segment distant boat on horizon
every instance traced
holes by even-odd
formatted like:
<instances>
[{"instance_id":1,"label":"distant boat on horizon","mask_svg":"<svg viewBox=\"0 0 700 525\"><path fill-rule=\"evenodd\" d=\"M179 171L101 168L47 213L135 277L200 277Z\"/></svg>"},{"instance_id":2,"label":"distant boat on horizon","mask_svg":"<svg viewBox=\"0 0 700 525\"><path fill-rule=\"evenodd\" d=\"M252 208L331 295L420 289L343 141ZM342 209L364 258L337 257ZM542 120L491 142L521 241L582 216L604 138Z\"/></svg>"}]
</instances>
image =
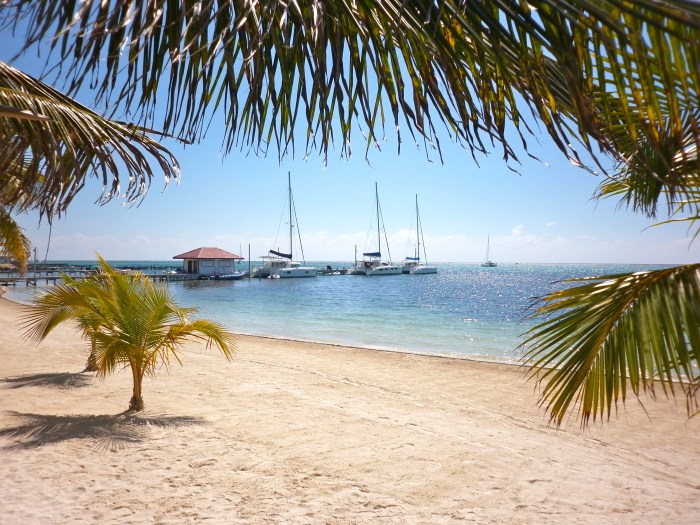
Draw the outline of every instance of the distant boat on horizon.
<instances>
[{"instance_id":1,"label":"distant boat on horizon","mask_svg":"<svg viewBox=\"0 0 700 525\"><path fill-rule=\"evenodd\" d=\"M497 267L497 263L491 260L490 259L489 255L490 249L490 237L487 237L487 242L486 257L485 262L480 265L483 267Z\"/></svg>"}]
</instances>

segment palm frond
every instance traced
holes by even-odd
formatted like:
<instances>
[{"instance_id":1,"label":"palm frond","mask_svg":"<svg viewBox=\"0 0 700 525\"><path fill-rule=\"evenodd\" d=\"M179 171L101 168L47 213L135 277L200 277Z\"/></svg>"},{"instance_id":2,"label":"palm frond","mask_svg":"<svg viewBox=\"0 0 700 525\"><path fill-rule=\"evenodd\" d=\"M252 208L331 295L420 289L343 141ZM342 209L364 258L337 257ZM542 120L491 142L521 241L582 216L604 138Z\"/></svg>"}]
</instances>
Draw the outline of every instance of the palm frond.
<instances>
[{"instance_id":1,"label":"palm frond","mask_svg":"<svg viewBox=\"0 0 700 525\"><path fill-rule=\"evenodd\" d=\"M19 210L36 209L49 220L64 211L89 178L102 179L103 192L97 200L101 203L118 196L131 203L143 196L155 174L154 165L163 173L165 184L179 177L179 165L170 152L158 142L147 136L145 129L131 124L108 120L41 82L0 61L0 103L5 108L0 117L0 204Z\"/></svg>"},{"instance_id":2,"label":"palm frond","mask_svg":"<svg viewBox=\"0 0 700 525\"><path fill-rule=\"evenodd\" d=\"M499 142L505 159L517 158L505 128L511 122L527 150L528 117L535 114L558 147L578 165L583 161L571 146L578 139L592 155L599 149L615 155L614 143L609 134L612 126L623 126L633 139L638 135L637 121L648 122L649 129L676 128L700 89L697 42L700 36L700 4L687 0L621 2L617 0L519 1L431 0L311 0L304 2L233 0L192 2L99 0L69 3L44 0L7 7L0 12L0 25L26 28L23 50L49 41L60 63L56 77L67 82L69 93L75 93L88 81L95 83L97 97L115 110L137 112L140 123L154 118L157 103L165 108L160 128L193 141L200 138L212 114L223 109L226 126L225 151L238 147L264 152L273 144L281 157L295 150L294 134L306 137L306 152L317 149L326 156L339 131L341 153L351 155L350 140L358 130L364 134L366 148L378 147L388 125L398 133L399 148L406 132L429 151L440 150L439 125L449 137L476 152L487 152L487 143Z\"/></svg>"},{"instance_id":3,"label":"palm frond","mask_svg":"<svg viewBox=\"0 0 700 525\"><path fill-rule=\"evenodd\" d=\"M665 199L668 208L666 213L672 214L678 202L695 203L697 212L700 169L697 140L698 131L696 127L700 119L700 99L696 98L692 103L693 107L682 114L679 129L673 129L667 121L661 129L650 128L642 119L637 121L637 136L633 139L622 126L617 126L612 134L619 160L615 175L602 182L595 198L618 196L622 198L622 203L636 211L640 211L651 217L656 217L658 204Z\"/></svg>"},{"instance_id":4,"label":"palm frond","mask_svg":"<svg viewBox=\"0 0 700 525\"><path fill-rule=\"evenodd\" d=\"M559 290L543 298L542 304L531 317L545 319L527 332L523 346L526 350L525 361L530 367L530 373L543 385L541 401L556 424L561 424L568 411L576 409L581 416L582 426L588 424L590 418L609 416L619 401L626 402L628 384L636 397L642 392L656 393L655 386L659 382L666 395L674 395L679 385L687 397L689 407L696 406L694 385L700 377L700 263L667 269L571 280L565 282L587 282L582 285Z\"/></svg>"},{"instance_id":5,"label":"palm frond","mask_svg":"<svg viewBox=\"0 0 700 525\"><path fill-rule=\"evenodd\" d=\"M12 257L17 263L21 272L26 272L31 251L31 243L24 233L22 229L12 218L4 206L0 205L0 247L2 247L2 255Z\"/></svg>"},{"instance_id":6,"label":"palm frond","mask_svg":"<svg viewBox=\"0 0 700 525\"><path fill-rule=\"evenodd\" d=\"M42 340L54 329L60 324L68 320L91 317L98 314L95 307L89 296L82 292L74 285L60 283L49 288L35 300L33 304L25 309L25 313L20 324L25 330L25 336L31 341L36 343Z\"/></svg>"}]
</instances>

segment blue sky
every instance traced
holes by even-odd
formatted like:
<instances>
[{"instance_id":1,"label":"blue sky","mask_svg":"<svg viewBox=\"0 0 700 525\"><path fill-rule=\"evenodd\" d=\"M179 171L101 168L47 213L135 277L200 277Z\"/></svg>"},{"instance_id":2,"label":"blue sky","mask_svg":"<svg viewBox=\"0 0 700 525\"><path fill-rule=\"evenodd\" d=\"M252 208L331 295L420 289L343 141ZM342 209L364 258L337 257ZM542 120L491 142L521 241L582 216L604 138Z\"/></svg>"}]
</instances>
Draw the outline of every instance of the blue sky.
<instances>
[{"instance_id":1,"label":"blue sky","mask_svg":"<svg viewBox=\"0 0 700 525\"><path fill-rule=\"evenodd\" d=\"M256 259L272 248L287 248L286 200L287 172L291 172L293 193L306 261L353 261L355 251L374 250L374 182L378 183L381 205L393 261L412 255L415 247L414 199L418 196L428 260L435 262L477 262L483 260L489 236L492 259L500 262L649 263L676 264L700 261L700 245L691 243L686 225L648 227L652 222L645 217L619 208L614 200L598 201L590 200L600 178L569 164L544 136L538 155L550 165L527 159L517 174L509 171L497 152L475 164L468 153L454 146L446 147L444 164L427 161L423 152L406 146L398 156L393 136L381 151L370 152L370 165L361 151L348 161L341 160L339 153L331 152L327 167L319 156L278 162L275 156L260 160L235 151L222 159L219 133L210 133L201 144L183 148L172 145L182 166L181 184L165 188L162 179L154 180L149 193L139 206L126 206L116 201L100 207L93 203L101 193L98 185L87 186L63 218L54 224L48 258L64 260L93 259L96 252L111 260L165 260L199 246L215 246L243 255ZM20 216L19 220L36 246L39 258L44 259L48 237L48 227L37 228L37 216Z\"/></svg>"},{"instance_id":2,"label":"blue sky","mask_svg":"<svg viewBox=\"0 0 700 525\"><path fill-rule=\"evenodd\" d=\"M446 133L441 134L444 165L433 152L429 161L423 150L414 146L405 129L401 154L397 154L397 140L390 124L381 151L371 150L367 161L362 140L353 143L354 155L349 161L340 158L340 149L330 150L327 166L319 154L278 161L274 150L266 159L234 151L224 157L221 153L223 130L215 124L201 143L186 147L166 141L181 164L182 178L179 186L172 184L164 191L163 179L154 179L149 193L139 206L125 206L117 200L101 207L95 204L101 190L99 184L89 184L74 202L65 217L54 222L50 245L47 224L38 225L38 215L16 216L37 249L38 259L65 260L92 260L98 252L108 260L169 260L175 255L201 246L215 246L248 257L248 245L253 260L273 249L286 247L286 224L281 223L287 188L287 171L292 173L292 184L305 260L351 262L356 251L374 250L374 185L377 181L392 260L399 261L415 252L415 198L418 194L427 255L430 262L478 262L484 260L488 236L492 259L498 262L644 263L680 264L700 261L700 243L691 244L691 231L683 224L650 227L652 220L618 207L615 200L596 201L590 200L601 178L568 163L546 134L528 139L531 150L543 163L521 155L522 165L511 164L520 174L508 170L497 145L488 157L478 157L478 166L467 151L449 143ZM26 58L18 65L33 74L31 64ZM0 53L0 59L8 60L8 50Z\"/></svg>"}]
</instances>

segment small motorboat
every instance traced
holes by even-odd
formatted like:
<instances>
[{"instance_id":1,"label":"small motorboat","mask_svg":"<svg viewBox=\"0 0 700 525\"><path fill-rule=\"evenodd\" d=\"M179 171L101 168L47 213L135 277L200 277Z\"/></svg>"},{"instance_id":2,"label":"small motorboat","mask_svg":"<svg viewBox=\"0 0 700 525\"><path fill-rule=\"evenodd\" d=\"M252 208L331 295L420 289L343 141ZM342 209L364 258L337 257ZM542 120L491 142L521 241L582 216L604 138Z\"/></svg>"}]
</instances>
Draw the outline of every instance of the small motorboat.
<instances>
[{"instance_id":1,"label":"small motorboat","mask_svg":"<svg viewBox=\"0 0 700 525\"><path fill-rule=\"evenodd\" d=\"M246 274L245 272L233 272L235 273L220 274L216 274L209 276L209 280L239 280L243 278Z\"/></svg>"}]
</instances>

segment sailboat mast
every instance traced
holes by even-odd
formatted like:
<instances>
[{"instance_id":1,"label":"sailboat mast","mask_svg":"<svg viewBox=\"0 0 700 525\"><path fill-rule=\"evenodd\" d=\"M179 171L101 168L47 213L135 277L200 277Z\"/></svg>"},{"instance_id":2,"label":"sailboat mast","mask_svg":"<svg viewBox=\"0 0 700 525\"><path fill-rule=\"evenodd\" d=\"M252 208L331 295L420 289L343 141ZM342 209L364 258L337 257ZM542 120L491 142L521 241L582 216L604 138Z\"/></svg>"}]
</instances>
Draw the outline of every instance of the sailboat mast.
<instances>
[{"instance_id":1,"label":"sailboat mast","mask_svg":"<svg viewBox=\"0 0 700 525\"><path fill-rule=\"evenodd\" d=\"M288 180L289 216L289 247L290 260L294 259L293 258L293 247L292 214L292 199L291 180L291 176L289 171L288 173Z\"/></svg>"},{"instance_id":2,"label":"sailboat mast","mask_svg":"<svg viewBox=\"0 0 700 525\"><path fill-rule=\"evenodd\" d=\"M418 206L417 193L416 195L416 224L417 246L417 252L416 256L420 261L420 228L419 213Z\"/></svg>"},{"instance_id":3,"label":"sailboat mast","mask_svg":"<svg viewBox=\"0 0 700 525\"><path fill-rule=\"evenodd\" d=\"M378 251L380 254L380 258L381 256L381 246L380 223L380 219L379 215L380 213L379 208L378 189L377 182L375 182L376 207L377 209L377 225L378 247Z\"/></svg>"}]
</instances>

